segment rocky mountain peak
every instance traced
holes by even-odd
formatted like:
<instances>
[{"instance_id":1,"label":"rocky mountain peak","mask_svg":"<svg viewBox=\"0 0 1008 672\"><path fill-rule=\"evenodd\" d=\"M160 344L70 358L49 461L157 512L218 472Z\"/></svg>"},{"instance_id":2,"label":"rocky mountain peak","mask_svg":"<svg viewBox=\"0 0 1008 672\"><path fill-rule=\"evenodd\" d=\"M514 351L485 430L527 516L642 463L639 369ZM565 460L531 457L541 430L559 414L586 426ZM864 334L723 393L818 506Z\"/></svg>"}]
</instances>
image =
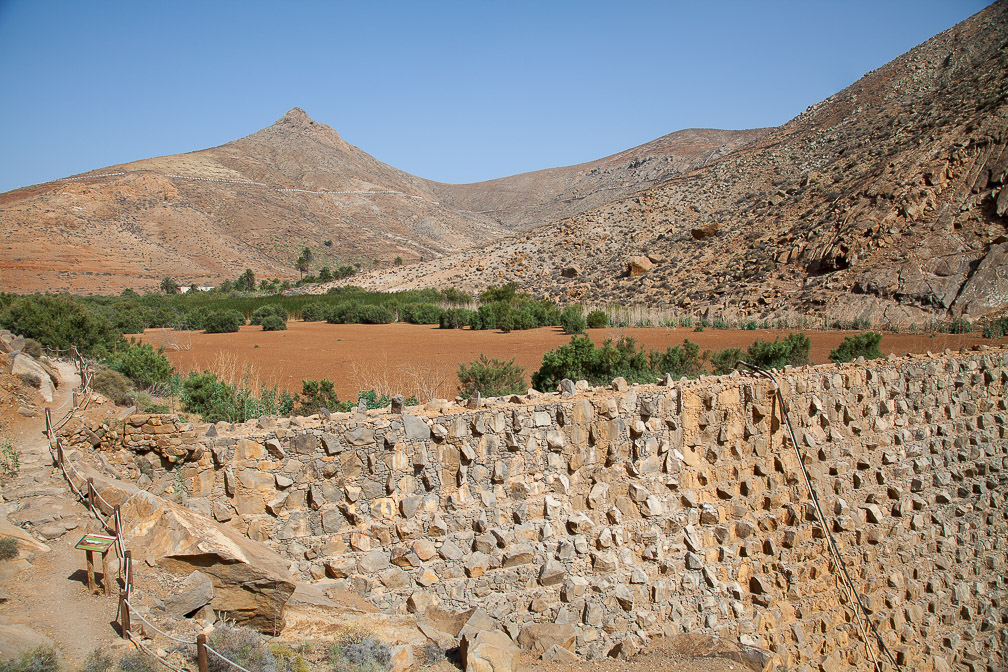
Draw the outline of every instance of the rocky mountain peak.
<instances>
[{"instance_id":1,"label":"rocky mountain peak","mask_svg":"<svg viewBox=\"0 0 1008 672\"><path fill-rule=\"evenodd\" d=\"M316 122L308 115L306 111L299 107L295 107L291 109L275 122L274 126L282 126L299 129L309 129L314 130L325 129L332 130L327 126Z\"/></svg>"}]
</instances>

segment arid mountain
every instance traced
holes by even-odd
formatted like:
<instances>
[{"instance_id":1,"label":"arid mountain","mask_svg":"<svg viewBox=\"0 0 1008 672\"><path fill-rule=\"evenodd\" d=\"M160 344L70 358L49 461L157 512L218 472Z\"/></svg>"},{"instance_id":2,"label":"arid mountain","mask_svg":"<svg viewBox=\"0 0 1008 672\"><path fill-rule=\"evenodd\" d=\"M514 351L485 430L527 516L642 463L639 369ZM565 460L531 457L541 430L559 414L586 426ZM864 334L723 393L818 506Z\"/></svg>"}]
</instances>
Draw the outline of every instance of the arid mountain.
<instances>
[{"instance_id":1,"label":"arid mountain","mask_svg":"<svg viewBox=\"0 0 1008 672\"><path fill-rule=\"evenodd\" d=\"M1008 2L999 2L917 47L778 128L695 169L671 177L656 186L493 244L405 269L382 270L354 283L385 288L456 285L474 289L513 279L535 294L570 302L643 304L694 313L765 316L805 313L837 319L867 318L875 323L902 325L955 315L980 316L1008 305L1008 175Z\"/></svg>"},{"instance_id":2,"label":"arid mountain","mask_svg":"<svg viewBox=\"0 0 1008 672\"><path fill-rule=\"evenodd\" d=\"M449 185L423 180L382 163L345 141L331 128L313 121L297 107L266 129L216 148L119 165L60 180L0 194L0 221L7 243L0 247L0 291L118 292L125 287L153 289L167 275L187 283L215 283L252 268L259 277L298 277L295 262L304 244L314 249L315 268L352 263L390 265L397 255L409 263L467 249L571 215L697 167L763 135L764 131L682 131L600 161L469 185Z\"/></svg>"}]
</instances>

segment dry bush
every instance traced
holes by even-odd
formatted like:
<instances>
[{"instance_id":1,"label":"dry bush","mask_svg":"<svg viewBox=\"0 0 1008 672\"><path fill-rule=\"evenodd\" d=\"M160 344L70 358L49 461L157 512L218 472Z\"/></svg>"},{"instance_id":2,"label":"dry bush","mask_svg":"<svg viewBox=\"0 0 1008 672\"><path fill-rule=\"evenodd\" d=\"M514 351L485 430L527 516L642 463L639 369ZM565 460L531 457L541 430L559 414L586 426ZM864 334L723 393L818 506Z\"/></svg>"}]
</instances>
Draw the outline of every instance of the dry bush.
<instances>
[{"instance_id":1,"label":"dry bush","mask_svg":"<svg viewBox=\"0 0 1008 672\"><path fill-rule=\"evenodd\" d=\"M255 395L260 396L264 390L277 390L280 386L279 381L282 377L282 370L275 371L272 377L267 378L256 364L242 358L237 354L225 351L217 353L207 369L216 375L219 380L240 389L247 389Z\"/></svg>"},{"instance_id":2,"label":"dry bush","mask_svg":"<svg viewBox=\"0 0 1008 672\"><path fill-rule=\"evenodd\" d=\"M362 364L356 361L351 364L351 378L359 391L374 389L377 396L392 396L399 393L406 397L415 397L418 401L423 402L453 394L454 386L453 372L448 365L439 365L420 359L408 361L398 365L391 364L386 356L381 360Z\"/></svg>"},{"instance_id":3,"label":"dry bush","mask_svg":"<svg viewBox=\"0 0 1008 672\"><path fill-rule=\"evenodd\" d=\"M145 336L146 339L164 346L166 350L181 351L188 351L192 349L192 332L188 331L163 328L162 329L152 330Z\"/></svg>"},{"instance_id":4,"label":"dry bush","mask_svg":"<svg viewBox=\"0 0 1008 672\"><path fill-rule=\"evenodd\" d=\"M411 394L405 396L415 396L419 401L424 402L437 398L452 396L454 388L454 376L451 367L446 364L439 365L424 361L413 361L402 365L403 377Z\"/></svg>"}]
</instances>

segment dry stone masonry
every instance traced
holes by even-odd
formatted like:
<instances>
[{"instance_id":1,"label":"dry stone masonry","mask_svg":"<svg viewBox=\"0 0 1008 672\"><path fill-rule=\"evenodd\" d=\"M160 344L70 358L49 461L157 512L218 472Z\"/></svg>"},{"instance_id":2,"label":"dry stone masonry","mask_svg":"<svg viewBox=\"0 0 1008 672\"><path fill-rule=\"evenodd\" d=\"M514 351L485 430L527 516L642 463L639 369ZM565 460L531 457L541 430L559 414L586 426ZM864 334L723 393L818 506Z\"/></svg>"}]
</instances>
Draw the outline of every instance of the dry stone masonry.
<instances>
[{"instance_id":1,"label":"dry stone masonry","mask_svg":"<svg viewBox=\"0 0 1008 672\"><path fill-rule=\"evenodd\" d=\"M769 662L791 670L869 669L872 663L849 605L845 603L777 404L768 381L737 374L654 386L568 387L561 393L485 400L476 410L451 404L325 417L263 419L243 425L189 426L170 417L134 416L121 423L123 465L145 488L175 496L286 555L301 576L334 580L386 611L423 615L480 608L491 626L535 653L573 652L583 658L633 655L655 635L703 632L769 652ZM778 375L807 467L854 583L887 645L904 668L920 670L1003 670L1008 662L1008 507L1006 503L1008 350L988 350L786 370Z\"/></svg>"}]
</instances>

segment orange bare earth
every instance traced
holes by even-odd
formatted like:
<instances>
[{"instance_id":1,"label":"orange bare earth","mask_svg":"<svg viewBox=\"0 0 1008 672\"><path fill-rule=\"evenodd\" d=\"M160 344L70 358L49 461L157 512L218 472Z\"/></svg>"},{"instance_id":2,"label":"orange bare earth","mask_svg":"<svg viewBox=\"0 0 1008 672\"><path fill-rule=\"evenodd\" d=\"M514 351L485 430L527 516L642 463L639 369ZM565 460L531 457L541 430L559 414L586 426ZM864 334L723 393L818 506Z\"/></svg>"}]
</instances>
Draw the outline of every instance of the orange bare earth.
<instances>
[{"instance_id":1,"label":"orange bare earth","mask_svg":"<svg viewBox=\"0 0 1008 672\"><path fill-rule=\"evenodd\" d=\"M179 371L211 369L233 381L240 379L247 365L251 368L251 381L299 392L302 379L331 379L341 399L355 399L359 390L373 388L380 392L414 394L418 399L455 396L458 365L478 358L481 353L490 358L513 359L530 374L538 369L544 353L571 340L556 327L506 333L495 331L441 330L434 326L402 324L376 325L332 325L327 323L290 321L287 331L263 332L259 326L245 326L236 334L209 334L158 329L144 332L143 341L165 346L166 356ZM657 328L588 330L595 344L626 334L649 348L663 349L689 338L703 349L745 348L758 338L768 341L791 332L778 330L736 331ZM885 334L879 347L884 354L937 352L982 344L1008 343L1008 338L997 341L973 335L925 335ZM828 354L852 332L811 332L807 332L811 340L811 358L814 363L828 363Z\"/></svg>"}]
</instances>

